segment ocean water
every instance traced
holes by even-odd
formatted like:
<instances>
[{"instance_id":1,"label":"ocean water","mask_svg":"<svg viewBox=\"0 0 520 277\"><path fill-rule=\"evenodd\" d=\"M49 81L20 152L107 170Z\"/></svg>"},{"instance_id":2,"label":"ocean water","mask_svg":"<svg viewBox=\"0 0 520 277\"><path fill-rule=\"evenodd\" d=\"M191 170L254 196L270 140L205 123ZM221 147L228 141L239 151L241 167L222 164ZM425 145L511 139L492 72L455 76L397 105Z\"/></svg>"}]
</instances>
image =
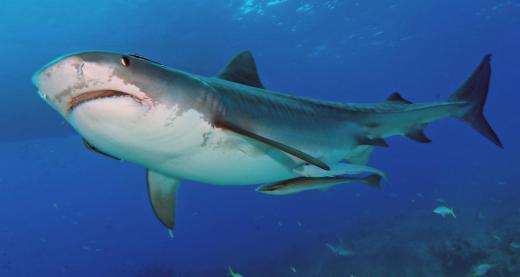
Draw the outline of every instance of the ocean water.
<instances>
[{"instance_id":1,"label":"ocean water","mask_svg":"<svg viewBox=\"0 0 520 277\"><path fill-rule=\"evenodd\" d=\"M245 276L400 276L471 276L473 268L484 263L493 265L485 276L520 276L519 130L520 24L520 0L477 0L443 1L389 0L371 1L255 0L155 1L151 0L77 1L3 0L0 4L0 130L0 276L226 276L229 267ZM460 121L448 119L432 123L425 131L434 143L423 145L402 137L388 138L389 148L376 148L368 164L388 174L381 191L355 184L339 185L325 192L312 191L286 196L269 196L255 192L255 186L213 186L185 180L179 192L175 238L171 238L150 209L143 167L109 159L85 150L79 137L37 94L30 77L50 60L68 53L94 49L140 54L169 66L209 77L219 71L235 54L248 49L254 54L263 83L270 89L295 95L340 102L381 102L395 90L411 101L432 101L446 98L461 84L487 52L492 54L493 73L485 114L506 148L501 150ZM442 217L431 211L441 204L454 208L458 218ZM349 255L337 255L326 244L347 248Z\"/></svg>"}]
</instances>

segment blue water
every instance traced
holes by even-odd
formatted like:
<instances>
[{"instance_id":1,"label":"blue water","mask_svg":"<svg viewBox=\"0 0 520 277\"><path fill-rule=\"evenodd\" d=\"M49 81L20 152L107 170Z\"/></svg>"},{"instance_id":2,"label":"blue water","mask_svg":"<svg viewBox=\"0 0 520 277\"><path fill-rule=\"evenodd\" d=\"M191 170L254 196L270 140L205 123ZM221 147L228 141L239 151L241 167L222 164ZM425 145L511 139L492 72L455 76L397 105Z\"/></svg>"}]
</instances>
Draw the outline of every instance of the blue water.
<instances>
[{"instance_id":1,"label":"blue water","mask_svg":"<svg viewBox=\"0 0 520 277\"><path fill-rule=\"evenodd\" d=\"M172 1L116 0L64 1L4 0L0 5L0 154L0 276L225 276L229 266L244 276L470 276L472 267L485 262L495 265L485 276L520 276L520 250L510 245L520 241L519 145L520 0L422 1L412 0L350 1L272 0ZM326 192L314 191L279 198L256 193L253 186L221 187L186 181L180 190L175 238L171 239L152 213L146 192L143 167L113 160L85 151L80 138L38 96L30 80L33 73L52 59L67 53L91 49L143 54L168 66L203 75L213 75L236 54L247 49L253 52L265 87L297 95L342 102L381 102L394 90L413 101L428 101L446 98L460 85L486 53L492 53L493 76L485 114L506 147L501 150L459 121L449 119L431 124L426 131L434 143L423 145L398 136L388 140L390 147L377 149L368 164L386 172L389 179L379 191L359 185L340 185ZM457 219L443 218L432 213L440 197L457 212ZM338 245L340 238L353 256L335 256L325 244Z\"/></svg>"}]
</instances>

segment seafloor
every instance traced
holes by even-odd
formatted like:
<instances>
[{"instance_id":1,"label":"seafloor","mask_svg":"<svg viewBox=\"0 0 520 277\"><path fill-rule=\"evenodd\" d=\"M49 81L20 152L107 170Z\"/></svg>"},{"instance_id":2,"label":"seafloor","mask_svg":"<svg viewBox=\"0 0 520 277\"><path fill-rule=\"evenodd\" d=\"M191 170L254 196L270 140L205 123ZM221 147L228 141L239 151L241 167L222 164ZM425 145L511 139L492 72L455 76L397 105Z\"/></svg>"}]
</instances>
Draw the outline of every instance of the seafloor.
<instances>
[{"instance_id":1,"label":"seafloor","mask_svg":"<svg viewBox=\"0 0 520 277\"><path fill-rule=\"evenodd\" d=\"M316 239L314 243L293 246L284 253L242 269L244 276L275 276L358 277L457 277L471 276L475 266L484 263L492 264L492 269L484 276L493 277L520 276L520 250L511 246L511 243L520 241L520 210L511 210L505 201L495 199L492 204L475 203L457 214L457 219L437 217L432 219L432 210L418 210L409 214L392 217L363 219L355 223L354 227L338 236L337 234L325 235ZM174 268L155 268L151 267L139 272L135 276L188 276L183 274L175 274ZM337 242L339 238L344 241L347 248L355 253L349 256L334 255L324 244L328 242ZM222 276L223 267L210 271L195 273L189 276ZM290 271L293 266L298 272Z\"/></svg>"}]
</instances>

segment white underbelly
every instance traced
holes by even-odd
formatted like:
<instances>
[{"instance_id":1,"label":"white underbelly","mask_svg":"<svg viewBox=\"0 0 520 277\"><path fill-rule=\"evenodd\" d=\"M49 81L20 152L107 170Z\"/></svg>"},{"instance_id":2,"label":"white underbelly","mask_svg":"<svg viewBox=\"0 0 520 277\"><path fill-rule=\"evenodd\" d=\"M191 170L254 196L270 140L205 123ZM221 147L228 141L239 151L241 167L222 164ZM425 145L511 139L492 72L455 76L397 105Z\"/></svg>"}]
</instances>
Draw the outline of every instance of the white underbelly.
<instances>
[{"instance_id":1,"label":"white underbelly","mask_svg":"<svg viewBox=\"0 0 520 277\"><path fill-rule=\"evenodd\" d=\"M296 177L291 168L295 165L293 159L280 151L228 131L214 128L197 111L191 110L180 113L174 109L158 106L151 109L144 108L127 97L100 99L85 103L75 109L70 120L71 125L90 143L102 151L114 156L142 165L147 168L173 177L221 185L244 185L270 182Z\"/></svg>"},{"instance_id":2,"label":"white underbelly","mask_svg":"<svg viewBox=\"0 0 520 277\"><path fill-rule=\"evenodd\" d=\"M267 150L268 152L244 141L238 148L232 149L225 146L219 147L203 146L187 155L158 164L156 170L172 176L213 184L224 185L243 185L264 183L277 181L292 178L296 176L292 170L293 164L282 159L273 158L278 153L267 154L278 150ZM234 137L229 140L235 140Z\"/></svg>"}]
</instances>

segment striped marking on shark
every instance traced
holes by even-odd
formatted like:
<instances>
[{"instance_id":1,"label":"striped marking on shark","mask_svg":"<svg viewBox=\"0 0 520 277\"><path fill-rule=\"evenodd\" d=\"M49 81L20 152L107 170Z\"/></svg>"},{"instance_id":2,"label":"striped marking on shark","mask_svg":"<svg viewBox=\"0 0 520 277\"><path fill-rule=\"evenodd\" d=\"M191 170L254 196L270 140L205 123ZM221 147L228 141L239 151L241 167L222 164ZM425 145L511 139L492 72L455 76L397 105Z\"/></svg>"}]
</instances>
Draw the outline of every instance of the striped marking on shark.
<instances>
[{"instance_id":1,"label":"striped marking on shark","mask_svg":"<svg viewBox=\"0 0 520 277\"><path fill-rule=\"evenodd\" d=\"M384 177L382 172L366 165L373 148L377 146L388 146L384 138L400 135L422 143L432 142L422 131L428 123L451 116L463 121L500 147L504 147L484 117L483 111L488 92L491 70L490 55L486 55L477 68L452 96L444 101L413 103L394 92L383 103L367 104L347 104L315 100L271 91L264 88L257 73L256 65L250 52L244 52L236 56L220 73L213 77L200 76L164 66L141 56L99 51L90 51L70 54L59 58L46 65L32 77L41 97L62 116L83 138L88 149L112 158L134 162L147 168L148 190L154 213L170 231L175 227L176 193L182 179L221 185L275 184L269 188L281 187L289 191L303 191L305 183L319 188L322 181L333 185L343 180L352 182L352 175L366 174Z\"/></svg>"}]
</instances>

